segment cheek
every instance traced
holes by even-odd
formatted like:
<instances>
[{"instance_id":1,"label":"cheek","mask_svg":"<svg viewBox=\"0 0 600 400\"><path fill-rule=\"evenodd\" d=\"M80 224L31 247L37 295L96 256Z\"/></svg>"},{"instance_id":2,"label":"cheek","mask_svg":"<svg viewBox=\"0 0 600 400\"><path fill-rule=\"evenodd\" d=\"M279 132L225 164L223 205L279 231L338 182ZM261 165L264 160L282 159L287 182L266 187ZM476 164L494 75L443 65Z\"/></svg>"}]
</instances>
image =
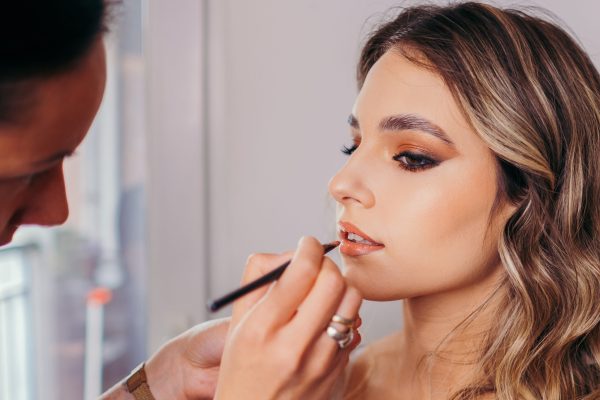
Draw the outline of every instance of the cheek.
<instances>
[{"instance_id":1,"label":"cheek","mask_svg":"<svg viewBox=\"0 0 600 400\"><path fill-rule=\"evenodd\" d=\"M386 247L377 257L371 270L372 274L367 278L363 276L360 280L368 284L369 290L362 288L373 299L386 300L418 296L447 290L471 283L488 273L496 257L495 243L497 239L491 236L484 240L488 225L488 217L496 192L495 177L492 168L476 168L457 165L451 168L405 175L400 184L382 186L378 195L378 217ZM464 171L473 171L469 175Z\"/></svg>"}]
</instances>

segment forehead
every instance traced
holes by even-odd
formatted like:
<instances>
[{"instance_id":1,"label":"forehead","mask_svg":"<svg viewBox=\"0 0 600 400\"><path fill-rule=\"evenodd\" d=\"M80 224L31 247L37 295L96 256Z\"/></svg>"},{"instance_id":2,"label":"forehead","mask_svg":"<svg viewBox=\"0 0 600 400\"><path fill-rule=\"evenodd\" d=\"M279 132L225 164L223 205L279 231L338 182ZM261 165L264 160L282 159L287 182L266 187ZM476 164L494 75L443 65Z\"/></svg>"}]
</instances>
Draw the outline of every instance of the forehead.
<instances>
[{"instance_id":1,"label":"forehead","mask_svg":"<svg viewBox=\"0 0 600 400\"><path fill-rule=\"evenodd\" d=\"M391 115L402 114L413 114L418 115L430 121L443 129L457 146L460 151L485 151L489 150L479 136L467 121L454 97L442 78L432 70L416 64L395 50L389 50L373 66L369 72L354 105L353 113L359 120L362 131L375 130L381 119ZM364 135L369 132L360 132Z\"/></svg>"},{"instance_id":2,"label":"forehead","mask_svg":"<svg viewBox=\"0 0 600 400\"><path fill-rule=\"evenodd\" d=\"M15 122L0 124L0 171L3 175L23 172L31 164L47 158L59 152L72 151L77 147L87 132L100 104L104 88L106 71L104 49L102 43L97 43L89 54L73 69L55 76L33 81L26 86L30 89L27 107L22 118L17 118Z\"/></svg>"}]
</instances>

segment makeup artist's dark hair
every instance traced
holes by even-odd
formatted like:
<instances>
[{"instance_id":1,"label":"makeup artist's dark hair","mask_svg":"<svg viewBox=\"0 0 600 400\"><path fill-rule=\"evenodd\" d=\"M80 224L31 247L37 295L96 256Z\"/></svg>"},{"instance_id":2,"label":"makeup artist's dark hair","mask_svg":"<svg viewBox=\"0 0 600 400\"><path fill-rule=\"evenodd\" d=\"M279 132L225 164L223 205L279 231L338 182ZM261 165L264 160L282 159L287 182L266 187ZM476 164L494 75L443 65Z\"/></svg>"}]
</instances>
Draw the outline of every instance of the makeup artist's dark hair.
<instances>
[{"instance_id":1,"label":"makeup artist's dark hair","mask_svg":"<svg viewBox=\"0 0 600 400\"><path fill-rule=\"evenodd\" d=\"M495 321L473 366L472 384L454 393L452 399L471 399L493 392L498 399L600 399L600 175L600 76L587 54L574 39L549 18L533 16L534 10L500 9L490 5L473 2L462 2L444 6L416 6L403 9L395 18L377 28L365 44L358 67L358 83L361 87L370 69L385 52L393 51L442 77L471 125L497 157L498 195L491 214L502 204L510 203L517 207L503 228L497 249L505 269L505 278L498 293L506 293L498 310L494 309ZM476 317L476 313L461 325L466 325Z\"/></svg>"},{"instance_id":2,"label":"makeup artist's dark hair","mask_svg":"<svg viewBox=\"0 0 600 400\"><path fill-rule=\"evenodd\" d=\"M115 1L107 0L11 0L1 2L0 7L0 122L10 122L20 110L21 105L27 104L26 97L30 95L28 83L33 79L44 78L69 70L84 56L98 37L106 31L109 12Z\"/></svg>"}]
</instances>

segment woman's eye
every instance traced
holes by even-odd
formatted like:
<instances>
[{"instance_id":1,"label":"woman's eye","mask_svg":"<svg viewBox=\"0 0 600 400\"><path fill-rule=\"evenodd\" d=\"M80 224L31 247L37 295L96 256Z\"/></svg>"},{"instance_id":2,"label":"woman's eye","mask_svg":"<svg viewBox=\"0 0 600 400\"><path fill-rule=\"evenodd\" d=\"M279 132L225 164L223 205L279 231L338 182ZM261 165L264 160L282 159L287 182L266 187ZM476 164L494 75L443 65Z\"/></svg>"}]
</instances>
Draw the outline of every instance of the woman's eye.
<instances>
[{"instance_id":1,"label":"woman's eye","mask_svg":"<svg viewBox=\"0 0 600 400\"><path fill-rule=\"evenodd\" d=\"M439 164L439 162L428 157L413 153L409 152L403 152L398 154L393 157L394 160L399 162L402 168L413 172L433 167Z\"/></svg>"},{"instance_id":2,"label":"woman's eye","mask_svg":"<svg viewBox=\"0 0 600 400\"><path fill-rule=\"evenodd\" d=\"M29 175L24 175L12 177L4 178L0 179L0 182L7 184L18 185L29 185L32 180L33 179L35 174L27 174Z\"/></svg>"},{"instance_id":3,"label":"woman's eye","mask_svg":"<svg viewBox=\"0 0 600 400\"><path fill-rule=\"evenodd\" d=\"M354 144L349 147L344 145L341 150L343 154L350 155L358 148L358 145L356 144Z\"/></svg>"}]
</instances>

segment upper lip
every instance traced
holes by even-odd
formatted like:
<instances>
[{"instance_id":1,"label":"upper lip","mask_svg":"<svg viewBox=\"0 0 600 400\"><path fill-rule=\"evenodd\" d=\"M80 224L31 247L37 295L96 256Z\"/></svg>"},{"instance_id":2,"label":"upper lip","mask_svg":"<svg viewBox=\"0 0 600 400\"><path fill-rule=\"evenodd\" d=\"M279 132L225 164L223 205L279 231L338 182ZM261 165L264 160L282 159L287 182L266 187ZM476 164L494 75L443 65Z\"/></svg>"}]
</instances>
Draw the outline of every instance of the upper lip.
<instances>
[{"instance_id":1,"label":"upper lip","mask_svg":"<svg viewBox=\"0 0 600 400\"><path fill-rule=\"evenodd\" d=\"M344 232L353 233L354 233L360 236L368 241L378 245L382 245L383 247L383 244L378 242L370 237L365 233L362 231L357 227L351 223L346 221L339 221L338 225L340 230L343 235Z\"/></svg>"}]
</instances>

